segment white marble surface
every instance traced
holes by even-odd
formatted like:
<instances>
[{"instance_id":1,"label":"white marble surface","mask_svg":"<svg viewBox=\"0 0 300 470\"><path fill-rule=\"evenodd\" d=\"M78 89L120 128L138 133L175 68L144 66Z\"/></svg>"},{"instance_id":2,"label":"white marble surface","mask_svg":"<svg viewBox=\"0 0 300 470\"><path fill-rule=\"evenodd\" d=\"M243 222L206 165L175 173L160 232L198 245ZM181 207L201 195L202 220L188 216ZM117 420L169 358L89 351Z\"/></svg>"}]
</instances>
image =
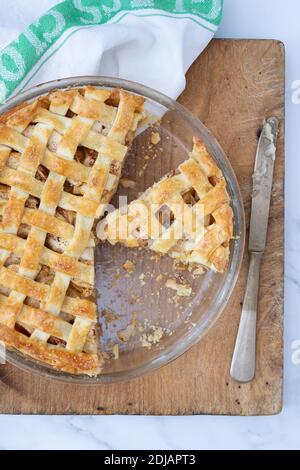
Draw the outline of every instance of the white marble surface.
<instances>
[{"instance_id":1,"label":"white marble surface","mask_svg":"<svg viewBox=\"0 0 300 470\"><path fill-rule=\"evenodd\" d=\"M58 417L0 416L0 449L166 449L300 449L299 423L300 409L299 399L300 395L300 249L298 245L300 230L299 184L300 166L299 150L300 146L300 134L299 130L300 116L300 35L299 30L300 0L225 0L225 13L222 25L218 33L218 37L254 38L273 38L280 39L286 44L287 66L286 99L287 105L286 140L286 226L285 347L285 390L284 411L276 417L240 418L203 416L185 417L90 417L82 416ZM299 92L293 93L293 85L298 86ZM298 352L292 348L297 346L298 341Z\"/></svg>"}]
</instances>

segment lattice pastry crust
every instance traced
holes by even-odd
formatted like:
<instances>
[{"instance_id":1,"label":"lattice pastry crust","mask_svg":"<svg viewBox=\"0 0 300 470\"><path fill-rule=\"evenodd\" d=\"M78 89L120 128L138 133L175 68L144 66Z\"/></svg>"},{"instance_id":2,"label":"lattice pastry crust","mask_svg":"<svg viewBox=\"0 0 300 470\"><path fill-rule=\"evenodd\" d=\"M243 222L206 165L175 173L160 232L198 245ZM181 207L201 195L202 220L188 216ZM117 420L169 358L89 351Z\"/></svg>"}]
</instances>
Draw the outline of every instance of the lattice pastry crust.
<instances>
[{"instance_id":1,"label":"lattice pastry crust","mask_svg":"<svg viewBox=\"0 0 300 470\"><path fill-rule=\"evenodd\" d=\"M98 352L97 329L97 317L94 288L93 231L95 222L101 214L103 204L109 201L117 188L125 155L143 114L143 98L121 90L97 89L89 86L84 88L55 91L29 104L25 103L0 117L0 212L1 216L0 239L0 338L7 346L63 371L76 374L97 375L101 369L102 357Z\"/></svg>"},{"instance_id":2,"label":"lattice pastry crust","mask_svg":"<svg viewBox=\"0 0 300 470\"><path fill-rule=\"evenodd\" d=\"M144 246L158 253L167 253L171 256L185 263L195 263L203 265L219 272L224 272L228 264L229 258L229 242L233 235L233 214L230 204L230 200L223 175L202 141L195 138L193 149L188 160L182 163L175 172L165 177L142 194L140 198L130 203L127 207L116 210L108 214L98 225L97 234L100 239L107 240L112 244L119 242L129 247L139 247Z\"/></svg>"}]
</instances>

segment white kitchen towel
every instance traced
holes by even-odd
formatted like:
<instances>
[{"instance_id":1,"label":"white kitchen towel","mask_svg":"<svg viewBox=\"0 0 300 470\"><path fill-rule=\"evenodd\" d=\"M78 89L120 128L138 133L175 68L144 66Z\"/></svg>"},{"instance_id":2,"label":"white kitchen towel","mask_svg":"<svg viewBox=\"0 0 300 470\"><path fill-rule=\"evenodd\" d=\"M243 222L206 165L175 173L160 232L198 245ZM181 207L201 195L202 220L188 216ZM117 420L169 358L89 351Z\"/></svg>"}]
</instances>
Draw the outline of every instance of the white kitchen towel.
<instances>
[{"instance_id":1,"label":"white kitchen towel","mask_svg":"<svg viewBox=\"0 0 300 470\"><path fill-rule=\"evenodd\" d=\"M185 74L190 65L206 46L217 29L222 17L223 0L66 0L58 3L52 0L1 0L0 5L0 102L24 89L39 83L64 77L84 75L102 75L123 78L142 83L158 90L174 98L178 96L185 86Z\"/></svg>"}]
</instances>

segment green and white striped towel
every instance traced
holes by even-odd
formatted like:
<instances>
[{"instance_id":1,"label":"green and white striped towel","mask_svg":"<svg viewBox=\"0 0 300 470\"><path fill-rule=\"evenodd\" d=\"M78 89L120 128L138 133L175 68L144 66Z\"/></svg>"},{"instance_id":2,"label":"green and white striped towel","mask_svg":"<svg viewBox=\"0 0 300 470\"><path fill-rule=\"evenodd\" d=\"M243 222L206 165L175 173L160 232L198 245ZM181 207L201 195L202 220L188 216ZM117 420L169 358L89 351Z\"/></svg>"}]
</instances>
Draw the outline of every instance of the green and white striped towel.
<instances>
[{"instance_id":1,"label":"green and white striped towel","mask_svg":"<svg viewBox=\"0 0 300 470\"><path fill-rule=\"evenodd\" d=\"M69 76L88 75L103 75L123 78L139 82L161 91L172 97L177 97L184 88L186 70L205 47L217 29L222 17L223 0L66 0L59 3L52 0L2 0L0 6L0 102L4 101L10 96L26 88L42 82Z\"/></svg>"}]
</instances>

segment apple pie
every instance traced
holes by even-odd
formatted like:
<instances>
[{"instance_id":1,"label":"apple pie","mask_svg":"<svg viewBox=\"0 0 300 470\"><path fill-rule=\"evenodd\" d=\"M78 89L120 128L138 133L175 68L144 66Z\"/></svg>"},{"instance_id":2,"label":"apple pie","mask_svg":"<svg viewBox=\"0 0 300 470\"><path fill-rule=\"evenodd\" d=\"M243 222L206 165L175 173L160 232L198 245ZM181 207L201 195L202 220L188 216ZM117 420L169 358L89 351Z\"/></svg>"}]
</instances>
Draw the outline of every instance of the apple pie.
<instances>
[{"instance_id":1,"label":"apple pie","mask_svg":"<svg viewBox=\"0 0 300 470\"><path fill-rule=\"evenodd\" d=\"M93 248L95 244L95 223L101 215L103 204L108 203L117 188L126 152L144 115L142 97L120 90L99 89L88 86L84 88L54 91L30 103L25 103L0 116L0 211L1 217L0 240L0 340L9 348L62 371L75 374L97 375L101 369L102 357L98 350L98 328L94 286L94 267Z\"/></svg>"}]
</instances>

